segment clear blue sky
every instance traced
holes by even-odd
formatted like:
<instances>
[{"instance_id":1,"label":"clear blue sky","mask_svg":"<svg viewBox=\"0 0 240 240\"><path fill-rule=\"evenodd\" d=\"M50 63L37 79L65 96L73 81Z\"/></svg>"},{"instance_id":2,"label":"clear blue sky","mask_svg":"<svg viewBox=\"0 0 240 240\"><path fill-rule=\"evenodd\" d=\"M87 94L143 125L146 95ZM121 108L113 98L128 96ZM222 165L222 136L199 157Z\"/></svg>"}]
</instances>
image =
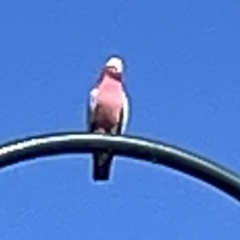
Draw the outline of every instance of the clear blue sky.
<instances>
[{"instance_id":1,"label":"clear blue sky","mask_svg":"<svg viewBox=\"0 0 240 240\"><path fill-rule=\"evenodd\" d=\"M17 138L43 133L63 131L85 131L85 108L88 91L93 85L103 63L110 54L116 53L125 58L127 64L126 83L132 99L132 115L128 130L129 134L140 135L180 146L217 161L235 171L240 173L240 107L240 67L240 0L171 0L126 1L122 0L89 1L39 0L0 0L0 119L1 123L0 138L1 143ZM227 239L239 240L240 228L240 206L236 201L209 185L170 169L117 157L114 166L114 173L111 181L105 184L94 184L91 178L91 163L88 155L67 155L56 157L46 158L10 167L0 171L0 240L81 239L90 240L94 239L117 240L129 239L148 240L160 239L223 240Z\"/></svg>"}]
</instances>

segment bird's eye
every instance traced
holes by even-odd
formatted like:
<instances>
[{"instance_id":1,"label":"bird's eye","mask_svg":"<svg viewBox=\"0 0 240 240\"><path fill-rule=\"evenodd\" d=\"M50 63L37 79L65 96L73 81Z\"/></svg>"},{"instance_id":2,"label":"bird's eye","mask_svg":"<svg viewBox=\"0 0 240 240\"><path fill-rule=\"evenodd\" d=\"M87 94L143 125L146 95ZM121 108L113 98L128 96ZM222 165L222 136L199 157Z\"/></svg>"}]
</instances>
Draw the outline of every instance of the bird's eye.
<instances>
[{"instance_id":1,"label":"bird's eye","mask_svg":"<svg viewBox=\"0 0 240 240\"><path fill-rule=\"evenodd\" d=\"M113 66L107 68L108 70L109 71L115 73L117 72L117 68Z\"/></svg>"}]
</instances>

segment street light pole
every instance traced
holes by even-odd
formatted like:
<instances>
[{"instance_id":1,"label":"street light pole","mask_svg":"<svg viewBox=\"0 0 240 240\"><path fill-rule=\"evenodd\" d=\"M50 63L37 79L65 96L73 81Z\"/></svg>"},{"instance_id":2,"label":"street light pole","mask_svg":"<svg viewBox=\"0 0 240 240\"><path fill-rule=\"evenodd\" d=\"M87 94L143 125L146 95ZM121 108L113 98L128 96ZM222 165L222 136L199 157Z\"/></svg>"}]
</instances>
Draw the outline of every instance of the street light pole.
<instances>
[{"instance_id":1,"label":"street light pole","mask_svg":"<svg viewBox=\"0 0 240 240\"><path fill-rule=\"evenodd\" d=\"M221 190L227 194L240 201L240 176L222 166L207 159L184 150L164 143L142 138L130 136L114 136L97 134L79 133L67 133L59 133L36 136L18 140L4 144L0 146L0 168L6 167L16 163L41 157L63 154L74 153L90 153L94 151L106 149L111 149L115 155L119 155L142 160L157 164L164 165L192 176L201 180Z\"/></svg>"}]
</instances>

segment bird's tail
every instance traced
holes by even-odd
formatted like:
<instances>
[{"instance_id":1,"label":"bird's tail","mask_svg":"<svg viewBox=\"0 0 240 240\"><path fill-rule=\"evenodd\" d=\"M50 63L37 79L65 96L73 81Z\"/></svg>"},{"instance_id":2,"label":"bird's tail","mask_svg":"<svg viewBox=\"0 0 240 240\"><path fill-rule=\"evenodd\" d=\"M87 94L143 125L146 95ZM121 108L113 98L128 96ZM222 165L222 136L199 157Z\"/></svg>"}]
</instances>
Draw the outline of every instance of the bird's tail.
<instances>
[{"instance_id":1,"label":"bird's tail","mask_svg":"<svg viewBox=\"0 0 240 240\"><path fill-rule=\"evenodd\" d=\"M104 152L98 151L93 154L93 179L96 181L105 181L109 179L110 175L111 163L112 163L113 155L109 152ZM105 130L103 129L99 129L94 132L96 133L105 133Z\"/></svg>"},{"instance_id":2,"label":"bird's tail","mask_svg":"<svg viewBox=\"0 0 240 240\"><path fill-rule=\"evenodd\" d=\"M94 159L93 176L94 180L97 181L104 181L108 180L110 176L110 172L111 164L113 157L110 153L104 152L97 152L99 153L94 153L93 157Z\"/></svg>"}]
</instances>

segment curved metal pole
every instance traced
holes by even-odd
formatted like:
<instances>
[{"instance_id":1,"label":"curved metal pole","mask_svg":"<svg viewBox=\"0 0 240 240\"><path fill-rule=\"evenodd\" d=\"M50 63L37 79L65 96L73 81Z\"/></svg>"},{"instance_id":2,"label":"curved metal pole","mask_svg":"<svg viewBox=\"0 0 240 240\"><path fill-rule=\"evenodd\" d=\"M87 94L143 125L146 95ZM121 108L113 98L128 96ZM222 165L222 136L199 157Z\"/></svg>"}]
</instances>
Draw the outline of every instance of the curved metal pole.
<instances>
[{"instance_id":1,"label":"curved metal pole","mask_svg":"<svg viewBox=\"0 0 240 240\"><path fill-rule=\"evenodd\" d=\"M110 148L117 155L140 159L154 163L161 164L180 171L197 178L221 190L240 201L240 177L232 172L219 165L201 157L183 150L160 142L155 142L146 139L127 136L115 136L95 134L79 133L57 133L55 134L43 135L15 141L0 146L0 168L1 168L23 161L45 156L68 153L90 153L96 150Z\"/></svg>"}]
</instances>

